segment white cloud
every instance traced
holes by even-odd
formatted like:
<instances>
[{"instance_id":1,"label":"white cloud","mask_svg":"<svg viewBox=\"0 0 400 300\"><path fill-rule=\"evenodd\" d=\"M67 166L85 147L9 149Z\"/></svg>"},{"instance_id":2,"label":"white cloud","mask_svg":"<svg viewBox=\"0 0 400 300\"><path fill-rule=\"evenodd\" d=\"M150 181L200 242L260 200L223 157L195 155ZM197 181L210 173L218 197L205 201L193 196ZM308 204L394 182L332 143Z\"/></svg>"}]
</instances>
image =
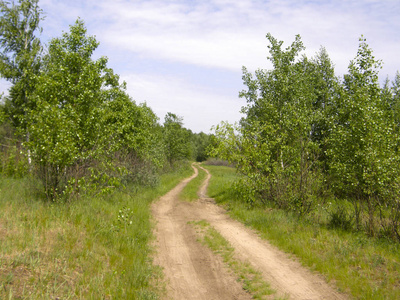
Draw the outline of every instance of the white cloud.
<instances>
[{"instance_id":1,"label":"white cloud","mask_svg":"<svg viewBox=\"0 0 400 300\"><path fill-rule=\"evenodd\" d=\"M400 52L399 21L400 3L396 1L369 1L365 0L351 1L280 1L276 0L264 1L239 1L227 0L181 1L165 0L129 1L125 0L107 1L103 0L77 1L42 0L44 10L49 10L46 22L58 28L66 19L71 25L78 15L85 20L91 33L97 35L103 46L116 48L126 52L127 57L136 55L150 59L167 60L211 68L221 68L238 72L243 64L251 69L268 67L266 59L268 52L265 34L270 32L279 39L290 43L297 33L301 34L310 55L314 54L321 45L326 47L339 72L344 73L350 60L355 56L360 35L364 34L374 50L377 57L385 62L384 72L392 74L400 68L396 53Z\"/></svg>"},{"instance_id":2,"label":"white cloud","mask_svg":"<svg viewBox=\"0 0 400 300\"><path fill-rule=\"evenodd\" d=\"M267 42L265 35L269 32L278 39L285 41L285 47L293 41L296 34L301 34L308 56L313 56L321 46L325 46L339 74L345 73L350 60L356 56L359 35L364 34L376 57L384 62L382 77L393 77L400 68L398 57L400 50L400 23L399 19L400 5L399 0L340 0L336 1L308 0L271 0L267 1L249 0L204 0L200 1L168 0L68 0L41 0L40 5L47 14L44 24L44 38L60 36L61 31L68 31L68 25L73 24L78 16L85 21L90 35L96 35L101 44L97 55L107 55L115 65L111 65L127 82L133 97L139 100L146 100L162 119L167 110L184 116L186 125L194 130L208 130L209 126L225 119L232 120L239 118L237 93L242 88L238 82L240 78L240 70L243 65L252 71L258 68L269 68ZM178 69L183 65L190 72L195 73L202 69L210 84L184 77ZM221 89L216 82L222 78L221 70L239 78L231 84L229 88ZM210 106L216 108L206 112Z\"/></svg>"},{"instance_id":3,"label":"white cloud","mask_svg":"<svg viewBox=\"0 0 400 300\"><path fill-rule=\"evenodd\" d=\"M167 112L172 112L184 118L184 126L196 132L202 131L208 133L211 127L218 124L223 120L228 121L232 123L239 120L241 116L239 112L241 107L245 104L243 100L239 100L236 92L229 95L218 93L203 86L192 86L191 83L184 79L171 76L166 76L139 74L127 74L120 77L128 83L128 92L133 98L138 103L146 102L150 106L160 119L161 124Z\"/></svg>"},{"instance_id":4,"label":"white cloud","mask_svg":"<svg viewBox=\"0 0 400 300\"><path fill-rule=\"evenodd\" d=\"M267 66L266 58L268 54L265 33L270 32L276 37L289 43L293 40L295 34L300 33L310 54L314 54L321 45L325 46L341 73L345 72L350 59L355 56L359 37L363 33L374 45L376 54L390 65L397 61L397 57L393 57L389 49L399 50L398 31L400 27L396 11L399 12L399 6L396 2L378 1L264 1L201 1L197 2L181 1L119 1L97 2L103 19L110 19L109 24L101 29L101 36L107 44L112 44L130 53L134 53L145 57L168 60L212 68L221 68L236 71L245 65L252 69Z\"/></svg>"}]
</instances>

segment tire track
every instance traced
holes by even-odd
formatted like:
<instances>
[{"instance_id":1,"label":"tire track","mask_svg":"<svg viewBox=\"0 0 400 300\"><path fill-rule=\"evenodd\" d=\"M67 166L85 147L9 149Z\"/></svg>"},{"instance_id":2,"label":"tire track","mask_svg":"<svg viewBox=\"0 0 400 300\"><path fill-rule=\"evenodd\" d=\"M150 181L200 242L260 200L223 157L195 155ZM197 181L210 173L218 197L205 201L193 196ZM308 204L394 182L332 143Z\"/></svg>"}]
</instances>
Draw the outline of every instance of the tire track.
<instances>
[{"instance_id":1,"label":"tire track","mask_svg":"<svg viewBox=\"0 0 400 300\"><path fill-rule=\"evenodd\" d=\"M221 234L235 249L235 258L242 260L247 260L257 269L262 272L264 278L272 287L278 291L276 296L294 299L347 299L347 297L337 292L333 287L326 283L320 275L312 273L295 260L291 259L284 253L271 245L266 240L261 240L257 234L239 222L231 219L223 208L216 205L213 199L207 197L207 188L211 175L207 170L201 167L208 175L199 190L199 200L193 203L179 201L178 196L187 183L198 175L198 169L193 164L194 174L180 183L152 206L153 215L156 221L156 247L158 251L154 262L163 267L165 276L167 280L167 292L166 299L251 299L251 295L244 291L231 272L226 269L220 257L213 254L211 250L199 243L196 239L196 233L193 227L188 224L189 221L196 221L205 220Z\"/></svg>"},{"instance_id":2,"label":"tire track","mask_svg":"<svg viewBox=\"0 0 400 300\"><path fill-rule=\"evenodd\" d=\"M226 269L220 258L215 256L208 248L200 244L196 238L196 233L193 228L187 223L197 217L191 213L193 204L179 201L178 196L180 192L188 182L197 176L198 172L197 168L193 167L195 172L193 176L184 180L180 183L172 190L153 204L152 211L156 221L156 247L158 251L155 259L155 263L163 267L165 276L167 280L167 292L166 299L202 299L206 300L213 299L251 299L251 296L244 291L241 286L235 279L233 275Z\"/></svg>"}]
</instances>

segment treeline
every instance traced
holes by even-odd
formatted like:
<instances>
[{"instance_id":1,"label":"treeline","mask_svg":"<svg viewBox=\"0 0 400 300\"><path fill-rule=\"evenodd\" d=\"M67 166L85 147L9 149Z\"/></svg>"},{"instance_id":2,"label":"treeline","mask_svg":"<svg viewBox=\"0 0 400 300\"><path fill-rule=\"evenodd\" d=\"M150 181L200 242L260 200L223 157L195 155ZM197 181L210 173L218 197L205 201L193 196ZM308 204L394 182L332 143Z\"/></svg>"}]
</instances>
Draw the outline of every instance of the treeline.
<instances>
[{"instance_id":1,"label":"treeline","mask_svg":"<svg viewBox=\"0 0 400 300\"><path fill-rule=\"evenodd\" d=\"M79 19L61 37L51 39L45 50L38 36L41 31L42 12L38 5L38 0L21 0L16 2L0 1L0 47L0 76L12 83L7 96L3 96L0 107L0 172L5 176L21 177L31 175L40 181L43 193L50 199L78 197L83 194L106 192L130 184L156 184L160 173L173 166L179 161L191 159L205 160L205 149L209 142L209 136L203 133L195 134L183 127L183 119L172 113L168 113L162 125L151 108L145 104L138 104L126 93L126 86L107 64L107 58L92 59L93 54L100 43L94 37L88 35L83 21Z\"/></svg>"},{"instance_id":2,"label":"treeline","mask_svg":"<svg viewBox=\"0 0 400 300\"><path fill-rule=\"evenodd\" d=\"M215 127L216 138L212 154L236 164L238 171L245 176L237 190L250 205L270 203L277 207L310 215L320 206L333 199L340 204L330 215L330 223L345 229L365 230L369 235L383 235L400 240L400 74L396 73L393 83L388 78L382 86L377 75L382 63L375 58L364 37L361 37L356 57L350 62L347 74L342 77L336 76L333 65L325 49L321 48L315 57L308 58L301 52L305 49L299 35L287 49L282 48L282 43L268 33L270 60L273 66L272 70L257 70L254 75L243 68L243 82L248 87L239 94L248 104L241 109L245 115L237 125L223 123Z\"/></svg>"}]
</instances>

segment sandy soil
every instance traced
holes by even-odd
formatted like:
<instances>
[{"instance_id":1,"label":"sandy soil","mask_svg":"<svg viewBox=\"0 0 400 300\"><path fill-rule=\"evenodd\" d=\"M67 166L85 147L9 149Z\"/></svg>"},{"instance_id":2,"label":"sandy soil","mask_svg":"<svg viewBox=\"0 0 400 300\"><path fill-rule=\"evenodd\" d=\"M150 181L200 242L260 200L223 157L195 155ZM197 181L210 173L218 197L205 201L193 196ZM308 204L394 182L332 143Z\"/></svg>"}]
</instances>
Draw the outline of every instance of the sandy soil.
<instances>
[{"instance_id":1,"label":"sandy soil","mask_svg":"<svg viewBox=\"0 0 400 300\"><path fill-rule=\"evenodd\" d=\"M261 240L257 234L236 221L230 219L225 210L215 204L214 200L206 197L206 193L208 182L211 176L207 170L208 175L199 191L199 200L193 203L179 201L178 195L187 183L198 175L198 166L193 166L194 173L191 177L184 180L168 193L155 202L152 207L153 215L156 221L156 244L157 254L155 258L155 263L163 267L165 276L167 280L167 292L166 299L251 299L251 295L244 291L233 275L224 265L220 257L215 255L211 251L196 240L196 233L193 227L188 222L193 221L206 220L234 247L237 259L246 260L262 273L265 279L277 292L276 296L285 296L291 299L347 299L347 297L339 293L324 281L322 277L307 270L296 261L274 247L265 240Z\"/></svg>"}]
</instances>

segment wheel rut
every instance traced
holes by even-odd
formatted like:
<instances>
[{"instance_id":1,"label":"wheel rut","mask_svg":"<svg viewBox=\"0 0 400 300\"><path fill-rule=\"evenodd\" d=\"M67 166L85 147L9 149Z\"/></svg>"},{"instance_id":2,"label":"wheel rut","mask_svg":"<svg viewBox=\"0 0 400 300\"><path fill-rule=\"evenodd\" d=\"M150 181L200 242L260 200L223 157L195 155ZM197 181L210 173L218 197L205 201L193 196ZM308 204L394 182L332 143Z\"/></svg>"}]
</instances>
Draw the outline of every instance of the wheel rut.
<instances>
[{"instance_id":1,"label":"wheel rut","mask_svg":"<svg viewBox=\"0 0 400 300\"><path fill-rule=\"evenodd\" d=\"M240 223L230 218L224 209L216 205L213 199L207 197L207 188L211 175L208 171L200 166L193 165L194 175L182 181L173 189L153 204L152 209L153 216L156 222L155 231L156 238L155 245L157 251L154 260L155 264L159 265L163 268L167 284L166 299L252 299L251 295L245 291L232 273L224 264L219 256L213 254L211 250L197 241L197 235L194 228L187 222L206 220L235 248L235 258L247 261L262 273L264 279L278 292L270 298L285 297L291 299L347 299L347 297L339 293L324 281L322 277L307 270L297 262L265 241L260 239L258 235ZM198 175L198 167L207 172L207 177L199 190L199 200L195 202L184 202L179 200L179 194L186 185Z\"/></svg>"}]
</instances>

